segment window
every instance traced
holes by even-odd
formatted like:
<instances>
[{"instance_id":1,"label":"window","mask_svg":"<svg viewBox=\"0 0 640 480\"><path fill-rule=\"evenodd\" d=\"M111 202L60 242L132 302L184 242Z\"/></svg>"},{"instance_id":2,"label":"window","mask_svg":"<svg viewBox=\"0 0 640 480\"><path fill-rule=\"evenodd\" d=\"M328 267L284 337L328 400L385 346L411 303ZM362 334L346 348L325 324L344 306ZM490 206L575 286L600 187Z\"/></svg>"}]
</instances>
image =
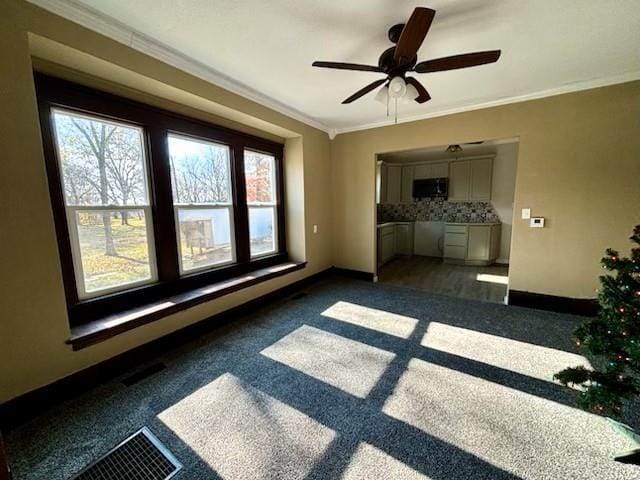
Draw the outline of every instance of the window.
<instances>
[{"instance_id":1,"label":"window","mask_svg":"<svg viewBox=\"0 0 640 480\"><path fill-rule=\"evenodd\" d=\"M181 271L185 272L234 262L235 256L233 236L233 208L231 192L231 172L229 147L217 144L173 135L169 135L168 140L171 167L172 189L177 228Z\"/></svg>"},{"instance_id":2,"label":"window","mask_svg":"<svg viewBox=\"0 0 640 480\"><path fill-rule=\"evenodd\" d=\"M142 131L138 127L103 120L95 117L58 110L53 110L53 119L57 152L60 164L67 218L79 297L84 298L119 290L155 280L156 276L153 248L146 164Z\"/></svg>"},{"instance_id":3,"label":"window","mask_svg":"<svg viewBox=\"0 0 640 480\"><path fill-rule=\"evenodd\" d=\"M71 324L78 324L217 282L288 260L286 253L284 229L282 145L246 134L223 128L50 77L35 74L45 155L67 301Z\"/></svg>"},{"instance_id":4,"label":"window","mask_svg":"<svg viewBox=\"0 0 640 480\"><path fill-rule=\"evenodd\" d=\"M277 248L277 210L275 171L275 156L245 149L244 156L244 165L247 202L249 214L249 232L251 257L256 257L274 252Z\"/></svg>"}]
</instances>

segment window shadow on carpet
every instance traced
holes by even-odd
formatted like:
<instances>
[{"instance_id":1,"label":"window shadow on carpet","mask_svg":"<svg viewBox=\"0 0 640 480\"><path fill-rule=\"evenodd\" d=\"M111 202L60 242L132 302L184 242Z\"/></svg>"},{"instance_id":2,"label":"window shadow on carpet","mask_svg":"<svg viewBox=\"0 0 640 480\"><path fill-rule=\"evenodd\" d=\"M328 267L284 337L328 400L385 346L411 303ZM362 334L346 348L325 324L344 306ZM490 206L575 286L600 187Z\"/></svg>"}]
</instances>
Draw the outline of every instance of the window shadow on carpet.
<instances>
[{"instance_id":1,"label":"window shadow on carpet","mask_svg":"<svg viewBox=\"0 0 640 480\"><path fill-rule=\"evenodd\" d=\"M569 340L579 318L459 299L332 278L309 289L303 298L271 304L161 356L168 369L126 388L116 380L64 405L10 434L13 454L22 457L20 474L37 465L37 476L20 475L19 478L57 478L55 466L69 456L69 442L94 455L120 431L147 424L185 465L182 478L407 478L449 479L454 478L526 478L535 475L566 479L588 471L597 479L616 468L623 479L628 467L609 462L610 453L619 447L616 437L588 414L574 408L575 392L553 383L546 375L560 362L579 359ZM597 446L583 447L594 435L598 437Z\"/></svg>"}]
</instances>

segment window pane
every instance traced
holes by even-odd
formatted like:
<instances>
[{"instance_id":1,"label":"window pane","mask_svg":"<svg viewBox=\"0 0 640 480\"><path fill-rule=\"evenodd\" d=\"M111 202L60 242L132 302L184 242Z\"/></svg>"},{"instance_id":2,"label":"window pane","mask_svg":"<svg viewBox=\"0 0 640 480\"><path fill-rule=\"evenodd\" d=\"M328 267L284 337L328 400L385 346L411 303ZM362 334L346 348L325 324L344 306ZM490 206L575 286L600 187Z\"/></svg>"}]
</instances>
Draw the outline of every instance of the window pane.
<instances>
[{"instance_id":1,"label":"window pane","mask_svg":"<svg viewBox=\"0 0 640 480\"><path fill-rule=\"evenodd\" d=\"M94 292L99 290L110 289L132 283L141 282L152 278L149 256L149 242L144 210L129 210L124 212L112 210L98 211L83 210L74 212L77 225L79 251L86 292Z\"/></svg>"},{"instance_id":2,"label":"window pane","mask_svg":"<svg viewBox=\"0 0 640 480\"><path fill-rule=\"evenodd\" d=\"M55 126L55 135L61 167L66 204L86 206L125 205L148 205L147 183L145 173L142 129L57 110L53 114Z\"/></svg>"},{"instance_id":3,"label":"window pane","mask_svg":"<svg viewBox=\"0 0 640 480\"><path fill-rule=\"evenodd\" d=\"M232 236L229 208L206 208L190 209L178 208L178 214L182 271L193 270L217 264L233 261Z\"/></svg>"},{"instance_id":4,"label":"window pane","mask_svg":"<svg viewBox=\"0 0 640 480\"><path fill-rule=\"evenodd\" d=\"M271 155L254 152L246 150L244 154L244 163L246 184L247 200L248 204L255 203L276 203L275 186L275 158Z\"/></svg>"},{"instance_id":5,"label":"window pane","mask_svg":"<svg viewBox=\"0 0 640 480\"><path fill-rule=\"evenodd\" d=\"M174 203L181 204L231 203L230 162L229 148L227 146L171 135L168 137Z\"/></svg>"},{"instance_id":6,"label":"window pane","mask_svg":"<svg viewBox=\"0 0 640 480\"><path fill-rule=\"evenodd\" d=\"M275 207L249 207L250 250L251 256L256 256L276 251L274 228L275 224Z\"/></svg>"}]
</instances>

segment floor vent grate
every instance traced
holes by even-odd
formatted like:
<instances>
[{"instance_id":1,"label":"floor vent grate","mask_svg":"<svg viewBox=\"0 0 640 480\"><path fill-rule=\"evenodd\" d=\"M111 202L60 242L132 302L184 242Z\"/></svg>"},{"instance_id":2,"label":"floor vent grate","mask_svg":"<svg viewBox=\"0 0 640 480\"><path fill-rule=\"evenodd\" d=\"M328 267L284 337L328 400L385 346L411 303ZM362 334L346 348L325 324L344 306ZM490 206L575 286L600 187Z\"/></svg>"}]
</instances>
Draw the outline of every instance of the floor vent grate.
<instances>
[{"instance_id":1,"label":"floor vent grate","mask_svg":"<svg viewBox=\"0 0 640 480\"><path fill-rule=\"evenodd\" d=\"M148 428L144 427L125 440L101 458L76 475L72 480L166 480L171 478L183 467L167 449L151 432Z\"/></svg>"}]
</instances>

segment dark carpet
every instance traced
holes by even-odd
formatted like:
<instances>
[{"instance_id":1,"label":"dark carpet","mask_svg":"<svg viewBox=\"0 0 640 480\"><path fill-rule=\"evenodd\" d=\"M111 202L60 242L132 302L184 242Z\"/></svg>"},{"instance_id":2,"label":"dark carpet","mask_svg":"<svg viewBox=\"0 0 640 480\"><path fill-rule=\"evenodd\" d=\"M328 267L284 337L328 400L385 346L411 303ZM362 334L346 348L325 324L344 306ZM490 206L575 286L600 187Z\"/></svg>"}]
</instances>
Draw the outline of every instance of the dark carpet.
<instances>
[{"instance_id":1,"label":"dark carpet","mask_svg":"<svg viewBox=\"0 0 640 480\"><path fill-rule=\"evenodd\" d=\"M627 439L614 432L605 419L574 409L575 392L552 383L552 374L565 366L585 363L571 345L571 333L581 319L565 315L435 295L419 291L332 278L306 289L308 295L277 302L136 368L131 373L162 361L167 369L151 368L152 375L125 387L122 377L58 406L8 434L7 443L16 479L66 479L143 426L148 426L185 466L175 479L517 479L640 479L640 467L618 464L611 457L635 446Z\"/></svg>"}]
</instances>

